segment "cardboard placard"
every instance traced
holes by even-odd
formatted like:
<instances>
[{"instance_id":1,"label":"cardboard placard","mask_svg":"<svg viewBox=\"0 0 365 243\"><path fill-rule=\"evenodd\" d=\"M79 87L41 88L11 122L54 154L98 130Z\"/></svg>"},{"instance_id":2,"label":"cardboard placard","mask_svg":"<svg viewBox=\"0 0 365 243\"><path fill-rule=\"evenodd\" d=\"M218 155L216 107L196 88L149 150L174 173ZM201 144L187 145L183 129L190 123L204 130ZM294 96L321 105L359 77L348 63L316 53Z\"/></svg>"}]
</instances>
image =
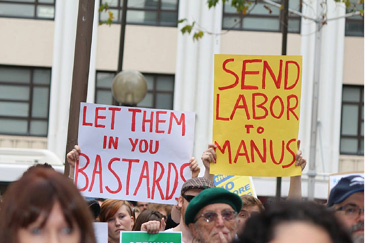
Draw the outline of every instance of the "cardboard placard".
<instances>
[{"instance_id":1,"label":"cardboard placard","mask_svg":"<svg viewBox=\"0 0 365 243\"><path fill-rule=\"evenodd\" d=\"M211 166L212 174L259 176L293 176L301 174L301 168L295 166L295 155L297 151L297 140L299 127L302 63L302 56L261 56L227 55L220 54L215 56L214 72L214 106L213 129L213 140L217 147L217 163Z\"/></svg>"},{"instance_id":2,"label":"cardboard placard","mask_svg":"<svg viewBox=\"0 0 365 243\"><path fill-rule=\"evenodd\" d=\"M137 107L111 106L85 103L81 103L79 126L79 139L78 143L81 149L80 158L75 167L75 183L84 196L95 197L174 204L179 196L182 184L192 176L189 167L189 161L192 155L193 147L195 114L191 112L184 112L168 110L146 109Z\"/></svg>"}]
</instances>

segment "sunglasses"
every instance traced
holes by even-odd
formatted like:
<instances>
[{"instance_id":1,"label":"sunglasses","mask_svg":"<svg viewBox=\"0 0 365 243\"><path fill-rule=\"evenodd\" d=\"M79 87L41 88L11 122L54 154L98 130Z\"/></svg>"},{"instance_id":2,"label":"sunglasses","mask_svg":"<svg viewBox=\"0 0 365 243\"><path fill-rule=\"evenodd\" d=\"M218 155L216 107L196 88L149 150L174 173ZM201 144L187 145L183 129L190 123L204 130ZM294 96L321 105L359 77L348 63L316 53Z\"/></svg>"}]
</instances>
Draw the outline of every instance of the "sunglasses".
<instances>
[{"instance_id":1,"label":"sunglasses","mask_svg":"<svg viewBox=\"0 0 365 243\"><path fill-rule=\"evenodd\" d=\"M218 217L218 213L213 211L209 211L209 212L204 213L197 217L194 222L198 221L200 219L198 218L203 218L204 221L208 223L216 221L216 220ZM224 210L220 212L221 216L222 216L223 220L228 221L230 221L236 218L237 214L235 211L228 210Z\"/></svg>"},{"instance_id":2,"label":"sunglasses","mask_svg":"<svg viewBox=\"0 0 365 243\"><path fill-rule=\"evenodd\" d=\"M196 196L191 195L187 195L183 194L182 197L189 202Z\"/></svg>"}]
</instances>

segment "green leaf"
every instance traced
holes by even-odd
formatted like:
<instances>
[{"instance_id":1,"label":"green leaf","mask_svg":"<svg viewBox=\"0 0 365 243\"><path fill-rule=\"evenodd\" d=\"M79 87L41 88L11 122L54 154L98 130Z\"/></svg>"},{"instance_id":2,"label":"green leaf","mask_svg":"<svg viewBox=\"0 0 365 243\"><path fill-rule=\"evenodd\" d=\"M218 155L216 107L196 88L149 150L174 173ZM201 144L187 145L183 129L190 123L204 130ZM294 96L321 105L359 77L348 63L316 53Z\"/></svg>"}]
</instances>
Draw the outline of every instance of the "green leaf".
<instances>
[{"instance_id":1,"label":"green leaf","mask_svg":"<svg viewBox=\"0 0 365 243\"><path fill-rule=\"evenodd\" d=\"M192 29L192 25L185 25L181 30L182 34L185 34L186 32L190 34Z\"/></svg>"},{"instance_id":2,"label":"green leaf","mask_svg":"<svg viewBox=\"0 0 365 243\"><path fill-rule=\"evenodd\" d=\"M203 31L197 31L199 32L195 32L193 36L193 40L195 41L196 39L197 41L203 37L204 33Z\"/></svg>"},{"instance_id":3,"label":"green leaf","mask_svg":"<svg viewBox=\"0 0 365 243\"><path fill-rule=\"evenodd\" d=\"M184 19L180 19L178 22L178 23L182 23L188 20L185 18Z\"/></svg>"},{"instance_id":4,"label":"green leaf","mask_svg":"<svg viewBox=\"0 0 365 243\"><path fill-rule=\"evenodd\" d=\"M219 1L220 0L209 0L207 1L208 5L208 8L215 7L216 5ZM224 2L224 0L223 0L223 4Z\"/></svg>"}]
</instances>

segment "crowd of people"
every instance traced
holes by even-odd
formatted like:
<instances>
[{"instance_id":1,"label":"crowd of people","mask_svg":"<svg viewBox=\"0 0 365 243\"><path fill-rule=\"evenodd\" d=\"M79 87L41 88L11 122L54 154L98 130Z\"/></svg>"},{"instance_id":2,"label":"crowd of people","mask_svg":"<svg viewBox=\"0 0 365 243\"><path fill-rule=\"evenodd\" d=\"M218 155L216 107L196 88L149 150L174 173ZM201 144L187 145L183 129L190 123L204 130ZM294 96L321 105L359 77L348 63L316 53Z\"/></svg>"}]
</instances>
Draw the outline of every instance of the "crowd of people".
<instances>
[{"instance_id":1,"label":"crowd of people","mask_svg":"<svg viewBox=\"0 0 365 243\"><path fill-rule=\"evenodd\" d=\"M92 223L96 221L108 223L108 243L120 243L120 231L144 231L150 234L162 232L181 232L183 243L196 242L292 243L355 243L364 242L364 177L355 175L342 178L331 191L326 205L301 199L301 176L291 177L288 199L263 204L259 199L249 195L239 196L222 188L215 187L209 165L216 160L215 146L211 144L201 157L206 171L203 177L198 177L200 170L197 162L193 157L190 161L190 168L193 176L182 185L179 197L175 206L144 202L139 202L111 199L99 199L87 200L82 197L72 180L75 164L81 151L77 145L67 156L70 167L70 179L59 173L46 164L34 166L28 169L19 180L11 184L4 195L0 207L0 243L44 242L91 243L96 242ZM304 169L306 161L299 149L296 158L296 165Z\"/></svg>"}]
</instances>

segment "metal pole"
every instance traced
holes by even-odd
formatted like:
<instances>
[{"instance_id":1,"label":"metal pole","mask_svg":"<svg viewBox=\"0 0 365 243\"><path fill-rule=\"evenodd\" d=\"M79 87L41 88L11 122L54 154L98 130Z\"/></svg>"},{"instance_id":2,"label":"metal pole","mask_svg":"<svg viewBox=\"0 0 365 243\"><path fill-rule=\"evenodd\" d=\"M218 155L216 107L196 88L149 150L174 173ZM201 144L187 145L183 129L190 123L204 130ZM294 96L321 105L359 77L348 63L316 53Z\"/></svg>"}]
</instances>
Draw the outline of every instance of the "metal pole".
<instances>
[{"instance_id":1,"label":"metal pole","mask_svg":"<svg viewBox=\"0 0 365 243\"><path fill-rule=\"evenodd\" d=\"M118 65L117 74L123 70L123 64L124 50L125 38L126 20L127 10L128 0L123 0L123 4L121 20L121 26L120 37L119 50L119 54Z\"/></svg>"},{"instance_id":2,"label":"metal pole","mask_svg":"<svg viewBox=\"0 0 365 243\"><path fill-rule=\"evenodd\" d=\"M281 54L283 55L287 55L287 45L288 25L288 16L289 0L282 0L282 5L283 7L281 11L282 11L282 17L281 21L282 25L282 50ZM282 177L277 177L276 180L276 197L278 200L281 196Z\"/></svg>"},{"instance_id":3,"label":"metal pole","mask_svg":"<svg viewBox=\"0 0 365 243\"><path fill-rule=\"evenodd\" d=\"M317 133L318 122L319 90L320 71L321 53L321 31L322 23L320 19L316 21L315 47L314 68L313 88L312 101L312 116L311 123L310 146L309 160L308 181L308 200L313 200L314 198L315 185L316 169L316 155ZM317 8L317 13L321 12L320 11L320 1L318 1ZM317 16L321 16L318 13Z\"/></svg>"},{"instance_id":4,"label":"metal pole","mask_svg":"<svg viewBox=\"0 0 365 243\"><path fill-rule=\"evenodd\" d=\"M90 59L92 36L92 32L94 13L95 0L80 0L79 5L76 38L75 49L74 64L71 95L69 117L67 140L66 149L66 153L72 150L75 144L77 144L78 132L78 126L80 107L80 102L86 102L88 81ZM69 168L68 163L65 163L64 175L69 175ZM64 160L67 161L66 155Z\"/></svg>"}]
</instances>

